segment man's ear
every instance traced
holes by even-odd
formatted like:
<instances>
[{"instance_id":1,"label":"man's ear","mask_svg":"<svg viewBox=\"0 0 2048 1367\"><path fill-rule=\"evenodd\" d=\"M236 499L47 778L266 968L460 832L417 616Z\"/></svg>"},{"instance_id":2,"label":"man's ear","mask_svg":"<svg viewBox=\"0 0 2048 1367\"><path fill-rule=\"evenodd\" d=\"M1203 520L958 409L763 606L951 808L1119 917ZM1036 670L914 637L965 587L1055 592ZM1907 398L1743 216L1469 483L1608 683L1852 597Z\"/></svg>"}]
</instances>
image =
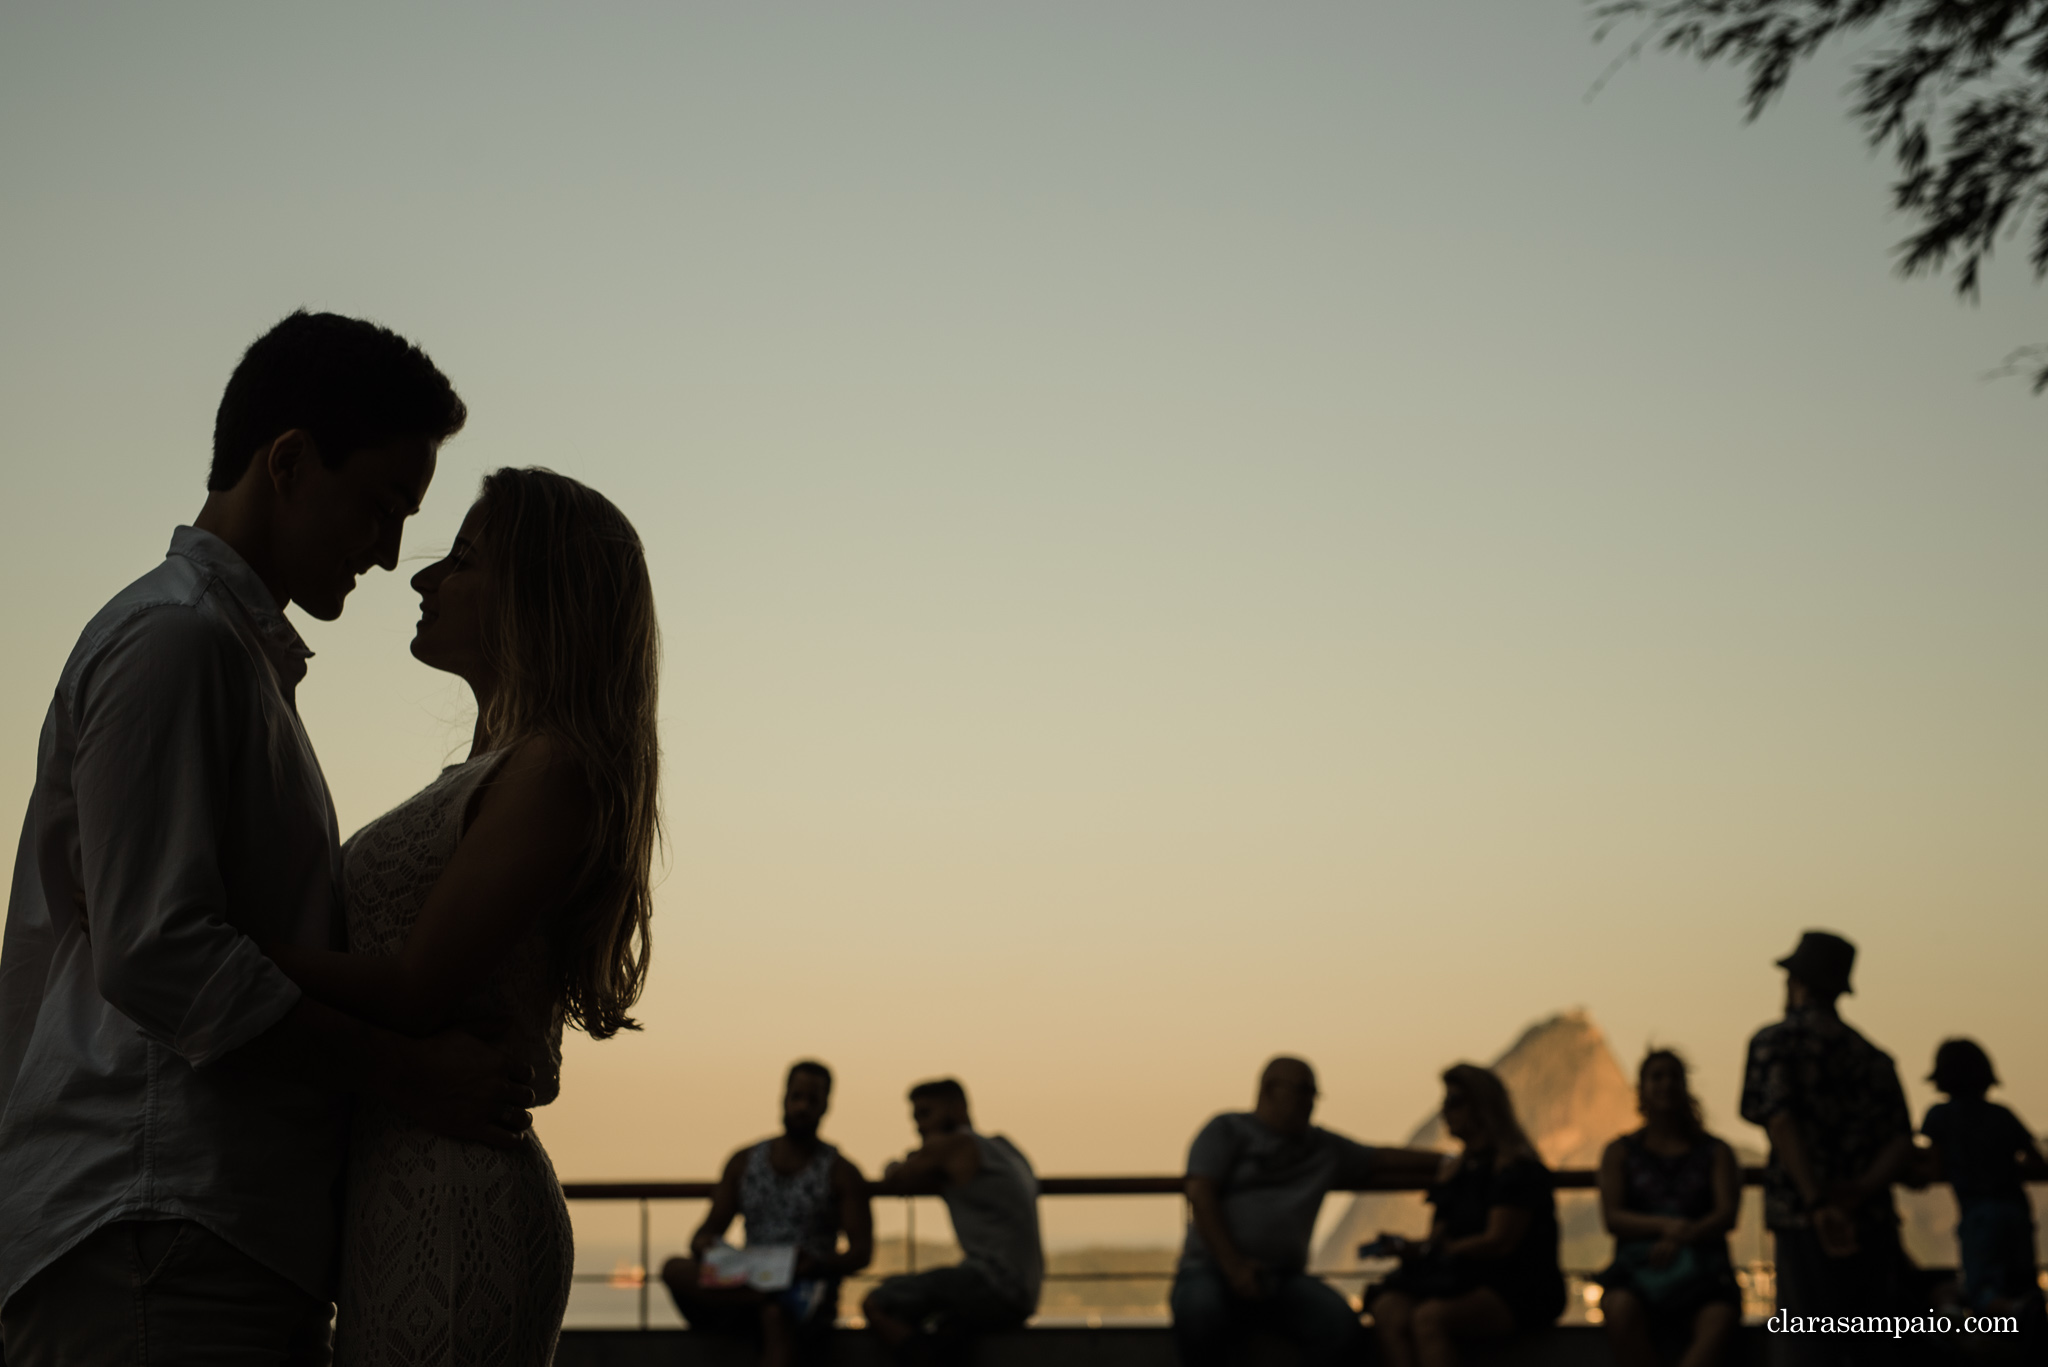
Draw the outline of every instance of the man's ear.
<instances>
[{"instance_id":1,"label":"man's ear","mask_svg":"<svg viewBox=\"0 0 2048 1367\"><path fill-rule=\"evenodd\" d=\"M319 453L311 435L302 429L294 428L279 434L258 455L273 491L282 497L291 494L304 479L311 463L319 461Z\"/></svg>"}]
</instances>

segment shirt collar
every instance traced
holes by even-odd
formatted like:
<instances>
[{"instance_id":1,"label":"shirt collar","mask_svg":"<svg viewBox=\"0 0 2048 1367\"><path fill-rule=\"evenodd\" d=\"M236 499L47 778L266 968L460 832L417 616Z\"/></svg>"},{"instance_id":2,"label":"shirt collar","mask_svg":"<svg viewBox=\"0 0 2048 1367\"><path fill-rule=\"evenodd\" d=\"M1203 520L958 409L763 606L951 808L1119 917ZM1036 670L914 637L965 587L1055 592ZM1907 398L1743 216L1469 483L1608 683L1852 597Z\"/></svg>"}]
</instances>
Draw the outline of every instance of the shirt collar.
<instances>
[{"instance_id":1,"label":"shirt collar","mask_svg":"<svg viewBox=\"0 0 2048 1367\"><path fill-rule=\"evenodd\" d=\"M280 609L266 585L242 557L217 535L183 524L176 528L167 554L185 557L209 572L227 588L258 633L279 672L296 681L305 674L305 662L314 655Z\"/></svg>"},{"instance_id":2,"label":"shirt collar","mask_svg":"<svg viewBox=\"0 0 2048 1367\"><path fill-rule=\"evenodd\" d=\"M1811 1029L1824 1032L1845 1027L1837 1013L1809 1004L1801 1007L1788 1008L1785 1019L1789 1022Z\"/></svg>"}]
</instances>

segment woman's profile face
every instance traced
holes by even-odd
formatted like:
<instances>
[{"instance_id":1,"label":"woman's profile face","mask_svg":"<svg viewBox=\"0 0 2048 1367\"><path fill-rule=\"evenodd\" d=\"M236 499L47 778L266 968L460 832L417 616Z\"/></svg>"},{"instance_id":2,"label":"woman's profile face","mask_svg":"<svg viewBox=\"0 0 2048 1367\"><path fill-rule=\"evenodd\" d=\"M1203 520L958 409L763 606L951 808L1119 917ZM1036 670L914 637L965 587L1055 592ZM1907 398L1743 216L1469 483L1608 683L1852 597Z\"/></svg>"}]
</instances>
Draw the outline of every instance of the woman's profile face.
<instances>
[{"instance_id":1,"label":"woman's profile face","mask_svg":"<svg viewBox=\"0 0 2048 1367\"><path fill-rule=\"evenodd\" d=\"M459 675L475 688L488 687L492 674L484 642L495 585L481 551L483 515L481 502L471 506L448 554L415 574L410 584L421 596L421 616L410 648L416 658L434 668Z\"/></svg>"}]
</instances>

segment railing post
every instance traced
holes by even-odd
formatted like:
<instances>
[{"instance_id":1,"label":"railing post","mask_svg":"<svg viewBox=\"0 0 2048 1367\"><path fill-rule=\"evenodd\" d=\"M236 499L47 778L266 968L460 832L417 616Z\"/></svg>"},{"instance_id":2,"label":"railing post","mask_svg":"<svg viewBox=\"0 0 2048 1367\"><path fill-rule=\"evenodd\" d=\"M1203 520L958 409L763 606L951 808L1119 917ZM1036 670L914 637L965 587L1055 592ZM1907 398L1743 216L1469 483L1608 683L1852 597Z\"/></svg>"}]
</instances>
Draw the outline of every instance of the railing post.
<instances>
[{"instance_id":1,"label":"railing post","mask_svg":"<svg viewBox=\"0 0 2048 1367\"><path fill-rule=\"evenodd\" d=\"M650 1248L650 1202L644 1195L639 1200L639 1240L641 1273L639 1291L639 1329L645 1332L650 1328L649 1312Z\"/></svg>"},{"instance_id":2,"label":"railing post","mask_svg":"<svg viewBox=\"0 0 2048 1367\"><path fill-rule=\"evenodd\" d=\"M915 1215L915 1197L907 1194L904 1198L906 1211L906 1271L911 1274L915 1274L917 1270L917 1250Z\"/></svg>"}]
</instances>

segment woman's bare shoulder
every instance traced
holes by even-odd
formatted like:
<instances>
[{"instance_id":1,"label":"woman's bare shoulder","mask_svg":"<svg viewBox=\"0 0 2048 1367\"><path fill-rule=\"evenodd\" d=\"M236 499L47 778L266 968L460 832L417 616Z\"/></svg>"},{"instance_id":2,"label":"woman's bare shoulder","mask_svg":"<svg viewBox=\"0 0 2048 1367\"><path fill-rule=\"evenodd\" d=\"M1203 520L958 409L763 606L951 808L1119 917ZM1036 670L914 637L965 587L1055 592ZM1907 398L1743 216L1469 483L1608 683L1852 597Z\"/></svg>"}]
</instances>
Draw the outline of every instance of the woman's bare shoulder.
<instances>
[{"instance_id":1,"label":"woman's bare shoulder","mask_svg":"<svg viewBox=\"0 0 2048 1367\"><path fill-rule=\"evenodd\" d=\"M535 732L509 745L496 770L478 794L477 817L489 815L500 821L553 823L585 819L592 808L592 797L581 753L563 738L547 732Z\"/></svg>"}]
</instances>

